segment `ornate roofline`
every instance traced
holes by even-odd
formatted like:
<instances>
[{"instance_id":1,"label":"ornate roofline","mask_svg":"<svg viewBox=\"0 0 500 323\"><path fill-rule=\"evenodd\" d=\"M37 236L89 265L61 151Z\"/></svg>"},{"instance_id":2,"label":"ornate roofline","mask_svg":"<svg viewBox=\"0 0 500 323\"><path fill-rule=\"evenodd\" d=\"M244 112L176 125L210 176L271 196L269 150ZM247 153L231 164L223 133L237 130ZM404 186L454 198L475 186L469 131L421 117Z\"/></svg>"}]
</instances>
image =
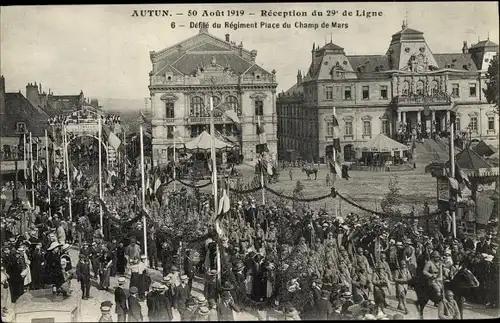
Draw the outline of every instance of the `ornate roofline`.
<instances>
[{"instance_id":1,"label":"ornate roofline","mask_svg":"<svg viewBox=\"0 0 500 323\"><path fill-rule=\"evenodd\" d=\"M199 34L194 35L160 51L157 52L153 51L150 52L150 58L152 62L156 62L163 59L171 53L177 50L177 46L184 44L197 38L203 39L203 37L207 37L212 40L224 47L229 47L230 52L235 52L234 47L231 43L227 43L227 42L208 33L201 33L203 34L197 33ZM242 48L243 53L249 57L251 55L251 51ZM194 47L195 48L198 46Z\"/></svg>"}]
</instances>

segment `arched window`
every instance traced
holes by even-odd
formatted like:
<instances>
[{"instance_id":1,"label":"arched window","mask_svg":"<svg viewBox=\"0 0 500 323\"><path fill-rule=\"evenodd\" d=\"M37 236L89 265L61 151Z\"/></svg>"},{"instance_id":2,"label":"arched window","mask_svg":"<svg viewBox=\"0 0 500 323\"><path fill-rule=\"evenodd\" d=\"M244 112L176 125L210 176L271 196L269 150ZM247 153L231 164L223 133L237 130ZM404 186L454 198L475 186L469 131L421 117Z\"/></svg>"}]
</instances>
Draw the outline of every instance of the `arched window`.
<instances>
[{"instance_id":1,"label":"arched window","mask_svg":"<svg viewBox=\"0 0 500 323\"><path fill-rule=\"evenodd\" d=\"M227 96L225 102L226 100L226 103L231 109L237 113L237 115L241 115L241 110L238 104L238 101L236 97L234 96Z\"/></svg>"},{"instance_id":2,"label":"arched window","mask_svg":"<svg viewBox=\"0 0 500 323\"><path fill-rule=\"evenodd\" d=\"M432 95L436 95L438 92L438 88L439 84L438 84L437 80L432 80L431 83L431 93Z\"/></svg>"},{"instance_id":3,"label":"arched window","mask_svg":"<svg viewBox=\"0 0 500 323\"><path fill-rule=\"evenodd\" d=\"M215 108L219 106L220 105L220 101L221 101L219 97L215 96L212 96L213 108ZM219 117L223 114L218 110L214 113L214 116Z\"/></svg>"},{"instance_id":4,"label":"arched window","mask_svg":"<svg viewBox=\"0 0 500 323\"><path fill-rule=\"evenodd\" d=\"M424 82L420 80L416 82L416 94L419 95L423 95L424 93Z\"/></svg>"},{"instance_id":5,"label":"arched window","mask_svg":"<svg viewBox=\"0 0 500 323\"><path fill-rule=\"evenodd\" d=\"M402 95L407 95L405 96L409 95L409 83L408 81L404 81L403 84L402 91Z\"/></svg>"},{"instance_id":6,"label":"arched window","mask_svg":"<svg viewBox=\"0 0 500 323\"><path fill-rule=\"evenodd\" d=\"M191 99L190 115L193 117L199 117L203 115L204 109L204 102L202 98L198 96L196 96Z\"/></svg>"}]
</instances>

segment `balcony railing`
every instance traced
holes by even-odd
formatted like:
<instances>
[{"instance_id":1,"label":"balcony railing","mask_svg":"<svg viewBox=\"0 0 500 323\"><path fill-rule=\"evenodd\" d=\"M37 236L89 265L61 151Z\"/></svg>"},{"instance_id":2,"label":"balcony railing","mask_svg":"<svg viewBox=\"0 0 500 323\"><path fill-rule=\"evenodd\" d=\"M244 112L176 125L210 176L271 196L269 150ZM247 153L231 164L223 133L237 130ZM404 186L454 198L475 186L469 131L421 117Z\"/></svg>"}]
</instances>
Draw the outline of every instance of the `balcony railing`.
<instances>
[{"instance_id":1,"label":"balcony railing","mask_svg":"<svg viewBox=\"0 0 500 323\"><path fill-rule=\"evenodd\" d=\"M395 104L423 105L434 104L451 104L451 98L448 94L444 93L438 93L433 95L420 95L400 96L394 97L392 102Z\"/></svg>"}]
</instances>

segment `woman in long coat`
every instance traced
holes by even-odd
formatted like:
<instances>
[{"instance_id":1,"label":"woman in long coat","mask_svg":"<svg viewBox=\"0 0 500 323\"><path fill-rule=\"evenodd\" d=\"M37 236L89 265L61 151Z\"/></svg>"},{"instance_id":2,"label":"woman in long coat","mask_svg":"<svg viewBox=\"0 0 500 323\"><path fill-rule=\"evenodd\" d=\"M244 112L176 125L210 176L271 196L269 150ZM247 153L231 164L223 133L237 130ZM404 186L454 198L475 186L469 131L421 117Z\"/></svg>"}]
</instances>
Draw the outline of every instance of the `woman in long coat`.
<instances>
[{"instance_id":1,"label":"woman in long coat","mask_svg":"<svg viewBox=\"0 0 500 323\"><path fill-rule=\"evenodd\" d=\"M108 250L108 249L103 247L103 249L101 249L101 252L99 264L100 289L104 290L108 290L110 285L110 281L111 267L113 259L112 256Z\"/></svg>"},{"instance_id":2,"label":"woman in long coat","mask_svg":"<svg viewBox=\"0 0 500 323\"><path fill-rule=\"evenodd\" d=\"M57 290L64 282L64 276L62 270L60 258L59 247L59 243L54 241L53 241L47 250L46 258L47 278L47 283L53 285L53 291Z\"/></svg>"}]
</instances>

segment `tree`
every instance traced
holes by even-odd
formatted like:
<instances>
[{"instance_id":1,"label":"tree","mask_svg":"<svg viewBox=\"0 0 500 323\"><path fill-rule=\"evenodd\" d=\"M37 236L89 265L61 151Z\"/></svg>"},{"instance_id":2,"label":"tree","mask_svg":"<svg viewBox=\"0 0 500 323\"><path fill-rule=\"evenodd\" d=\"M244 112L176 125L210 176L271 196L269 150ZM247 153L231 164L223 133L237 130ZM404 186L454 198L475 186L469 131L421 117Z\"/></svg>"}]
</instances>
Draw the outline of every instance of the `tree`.
<instances>
[{"instance_id":1,"label":"tree","mask_svg":"<svg viewBox=\"0 0 500 323\"><path fill-rule=\"evenodd\" d=\"M487 87L483 91L488 102L489 103L494 104L497 114L499 111L499 105L498 107L499 99L499 61L498 54L493 57L490 63L486 76L487 76Z\"/></svg>"},{"instance_id":2,"label":"tree","mask_svg":"<svg viewBox=\"0 0 500 323\"><path fill-rule=\"evenodd\" d=\"M401 215L401 211L396 208L397 204L399 204L400 197L400 189L398 179L396 175L390 177L388 187L389 191L384 198L381 203L381 207L384 212L388 214L395 215Z\"/></svg>"}]
</instances>

